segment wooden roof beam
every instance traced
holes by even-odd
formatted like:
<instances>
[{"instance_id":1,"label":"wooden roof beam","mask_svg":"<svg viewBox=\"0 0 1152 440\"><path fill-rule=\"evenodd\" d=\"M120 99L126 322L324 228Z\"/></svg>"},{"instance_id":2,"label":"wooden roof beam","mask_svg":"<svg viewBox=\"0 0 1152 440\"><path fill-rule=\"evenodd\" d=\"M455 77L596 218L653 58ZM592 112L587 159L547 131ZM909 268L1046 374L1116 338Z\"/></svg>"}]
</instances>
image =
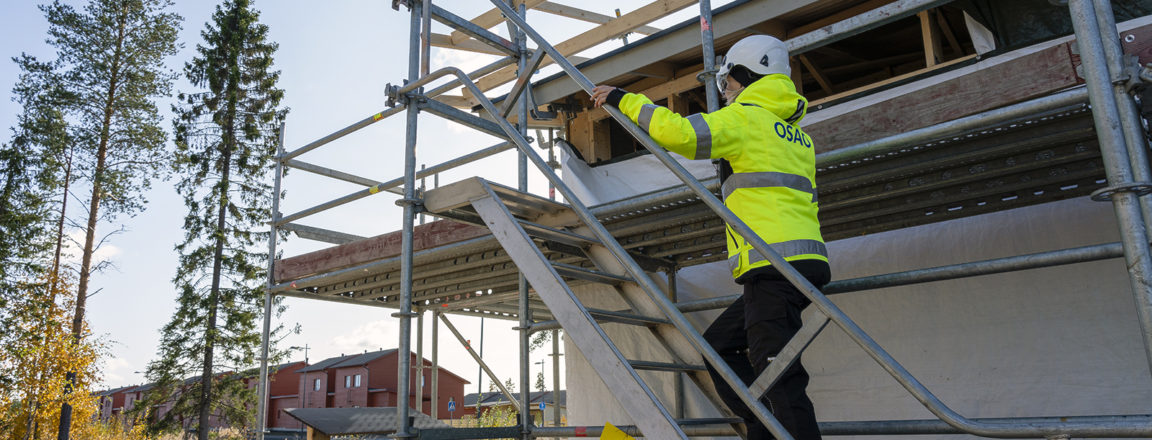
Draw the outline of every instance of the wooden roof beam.
<instances>
[{"instance_id":1,"label":"wooden roof beam","mask_svg":"<svg viewBox=\"0 0 1152 440\"><path fill-rule=\"evenodd\" d=\"M543 12L574 19L597 24L605 24L617 18L606 15L570 6L547 1L545 1L533 9ZM634 32L646 35L650 35L661 31L661 29L649 26L639 26Z\"/></svg>"},{"instance_id":2,"label":"wooden roof beam","mask_svg":"<svg viewBox=\"0 0 1152 440\"><path fill-rule=\"evenodd\" d=\"M474 24L485 29L489 29L503 22L504 20L500 9L493 8L483 13L470 21ZM459 44L469 39L471 37L461 31L453 31L450 35L453 44ZM521 0L516 2L516 6L522 3L529 9L532 9L546 0Z\"/></svg>"},{"instance_id":3,"label":"wooden roof beam","mask_svg":"<svg viewBox=\"0 0 1152 440\"><path fill-rule=\"evenodd\" d=\"M620 17L553 46L564 56L568 57L628 32L648 23L666 16L697 3L697 0L657 0ZM509 66L478 80L477 84L482 91L490 90L510 81L516 78L517 70L515 66ZM542 61L540 67L552 64L553 60L549 57Z\"/></svg>"}]
</instances>

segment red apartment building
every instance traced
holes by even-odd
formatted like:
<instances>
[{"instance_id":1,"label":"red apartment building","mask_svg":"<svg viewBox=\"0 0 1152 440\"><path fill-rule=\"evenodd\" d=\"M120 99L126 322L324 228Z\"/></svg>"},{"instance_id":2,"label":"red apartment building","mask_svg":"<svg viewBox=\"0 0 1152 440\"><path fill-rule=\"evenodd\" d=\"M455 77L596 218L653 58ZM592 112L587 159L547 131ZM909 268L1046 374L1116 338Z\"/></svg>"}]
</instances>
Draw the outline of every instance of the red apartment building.
<instances>
[{"instance_id":1,"label":"red apartment building","mask_svg":"<svg viewBox=\"0 0 1152 440\"><path fill-rule=\"evenodd\" d=\"M301 374L300 382L301 408L387 407L395 406L398 399L398 351L394 349L329 358L297 371ZM459 402L463 400L463 388L468 381L442 367L439 371L439 393L441 397L438 412L443 415L448 415L448 399L452 398ZM423 363L425 367L424 394L421 412L427 414L431 413L431 362L425 359ZM415 403L416 375L411 374L409 402ZM413 353L411 363L416 366L416 357Z\"/></svg>"},{"instance_id":2,"label":"red apartment building","mask_svg":"<svg viewBox=\"0 0 1152 440\"><path fill-rule=\"evenodd\" d=\"M267 424L269 428L292 430L304 428L300 422L284 413L283 409L304 408L393 407L398 400L397 387L398 350L393 349L329 358L312 365L302 361L283 364L270 368ZM98 393L100 405L99 417L106 421L117 415L131 410L153 388L152 384L114 389ZM464 386L468 381L442 367L439 371L439 415L445 418L449 416L448 401L464 402ZM431 413L431 362L424 359L425 373L422 413ZM415 374L410 375L410 402L415 403ZM171 403L153 409L153 416L161 416L170 409ZM254 377L246 379L251 388L259 384ZM414 353L411 359L412 365L417 365ZM250 371L245 374L256 374Z\"/></svg>"}]
</instances>

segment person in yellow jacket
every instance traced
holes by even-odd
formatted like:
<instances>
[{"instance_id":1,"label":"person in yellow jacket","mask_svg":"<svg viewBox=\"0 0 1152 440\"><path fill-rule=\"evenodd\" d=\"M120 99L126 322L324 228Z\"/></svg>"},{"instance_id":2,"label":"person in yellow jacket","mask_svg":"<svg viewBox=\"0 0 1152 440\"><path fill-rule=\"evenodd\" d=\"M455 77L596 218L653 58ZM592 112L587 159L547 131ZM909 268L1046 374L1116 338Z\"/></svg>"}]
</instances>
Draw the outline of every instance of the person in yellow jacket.
<instances>
[{"instance_id":1,"label":"person in yellow jacket","mask_svg":"<svg viewBox=\"0 0 1152 440\"><path fill-rule=\"evenodd\" d=\"M831 280L826 247L820 232L815 176L815 156L812 139L798 126L807 109L807 100L797 92L791 79L787 48L780 40L762 34L743 38L730 49L718 71L717 83L728 105L712 113L681 116L639 94L628 93L612 86L597 86L591 95L596 106L615 105L664 148L693 160L719 159L724 204L819 289ZM727 226L728 263L735 281L743 286L744 295L720 315L704 333L704 337L747 384L753 381L801 327L801 312L810 302L740 235ZM809 375L798 360L763 398L765 405L796 439L820 439L820 435L812 403L806 393ZM746 421L750 440L769 439L771 435L710 365L709 370L726 405Z\"/></svg>"}]
</instances>

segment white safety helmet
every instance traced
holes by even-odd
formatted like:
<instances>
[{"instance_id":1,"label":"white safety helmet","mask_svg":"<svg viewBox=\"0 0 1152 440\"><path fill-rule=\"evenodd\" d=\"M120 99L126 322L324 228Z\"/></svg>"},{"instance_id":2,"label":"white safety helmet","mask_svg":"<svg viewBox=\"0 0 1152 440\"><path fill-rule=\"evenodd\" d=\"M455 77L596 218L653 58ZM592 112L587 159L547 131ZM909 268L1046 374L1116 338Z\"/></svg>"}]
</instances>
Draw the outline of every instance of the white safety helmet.
<instances>
[{"instance_id":1,"label":"white safety helmet","mask_svg":"<svg viewBox=\"0 0 1152 440\"><path fill-rule=\"evenodd\" d=\"M766 35L752 35L742 39L731 47L722 61L716 77L717 85L722 93L727 87L727 79L732 69L736 66L740 65L759 75L781 74L790 75L790 67L788 51L786 45L777 38Z\"/></svg>"}]
</instances>

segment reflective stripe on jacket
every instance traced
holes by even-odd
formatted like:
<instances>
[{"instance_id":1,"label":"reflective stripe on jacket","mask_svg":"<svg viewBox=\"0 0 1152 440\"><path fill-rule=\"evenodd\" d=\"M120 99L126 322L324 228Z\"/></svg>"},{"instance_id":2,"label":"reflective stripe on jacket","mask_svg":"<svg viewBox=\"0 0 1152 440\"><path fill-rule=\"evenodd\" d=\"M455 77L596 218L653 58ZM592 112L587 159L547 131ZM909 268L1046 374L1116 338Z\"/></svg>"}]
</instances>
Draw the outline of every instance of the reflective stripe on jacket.
<instances>
[{"instance_id":1,"label":"reflective stripe on jacket","mask_svg":"<svg viewBox=\"0 0 1152 440\"><path fill-rule=\"evenodd\" d=\"M733 104L712 113L683 117L639 94L627 94L620 100L619 109L646 131L664 148L691 159L727 159L734 173L721 184L724 204L788 261L813 259L828 262L826 247L820 233L815 180L815 154L811 139L797 124L806 112L807 101L797 93L790 77L776 74L762 78L743 90ZM728 225L727 249L733 277L737 278L752 269L771 264Z\"/></svg>"}]
</instances>

